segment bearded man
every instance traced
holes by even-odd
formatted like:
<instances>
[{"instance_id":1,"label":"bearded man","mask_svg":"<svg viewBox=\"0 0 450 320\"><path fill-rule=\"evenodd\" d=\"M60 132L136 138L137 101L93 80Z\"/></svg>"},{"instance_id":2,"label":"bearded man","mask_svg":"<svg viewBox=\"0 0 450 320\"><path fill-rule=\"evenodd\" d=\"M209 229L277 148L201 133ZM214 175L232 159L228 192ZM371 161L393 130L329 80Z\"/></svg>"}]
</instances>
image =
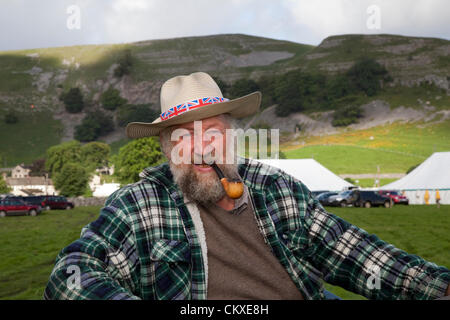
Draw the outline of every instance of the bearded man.
<instances>
[{"instance_id":1,"label":"bearded man","mask_svg":"<svg viewBox=\"0 0 450 320\"><path fill-rule=\"evenodd\" d=\"M80 238L62 250L58 257L44 294L45 299L320 299L326 298L322 280L372 299L437 299L449 294L450 271L396 248L361 229L326 211L301 182L281 171L253 160L236 157L226 131L235 128L234 120L252 115L259 110L262 95L257 92L232 100L224 98L218 86L207 73L199 72L184 76L177 76L166 81L161 88L161 116L151 123L130 123L127 127L127 136L136 138L159 135L162 149L170 163L144 169L140 174L141 180L118 190L107 199L98 219L85 227ZM243 184L242 194L236 198L227 193L219 174L230 180L238 178Z\"/></svg>"}]
</instances>

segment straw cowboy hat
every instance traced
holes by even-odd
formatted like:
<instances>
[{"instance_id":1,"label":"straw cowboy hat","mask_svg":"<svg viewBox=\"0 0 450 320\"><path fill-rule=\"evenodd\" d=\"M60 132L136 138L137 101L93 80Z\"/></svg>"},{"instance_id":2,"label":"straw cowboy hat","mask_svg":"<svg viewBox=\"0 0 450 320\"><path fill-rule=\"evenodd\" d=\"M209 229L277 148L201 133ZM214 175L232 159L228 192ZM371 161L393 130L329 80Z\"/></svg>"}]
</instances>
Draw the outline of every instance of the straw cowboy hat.
<instances>
[{"instance_id":1,"label":"straw cowboy hat","mask_svg":"<svg viewBox=\"0 0 450 320\"><path fill-rule=\"evenodd\" d=\"M189 75L176 76L168 80L162 85L160 95L161 113L159 117L151 123L139 122L133 122L128 124L126 128L126 133L129 138L138 138L159 135L160 131L167 127L175 125L194 121L226 113L230 114L233 118L243 118L256 113L259 109L261 102L261 93L257 91L239 98L231 100L224 98L220 89L211 76L203 72L197 72Z\"/></svg>"}]
</instances>

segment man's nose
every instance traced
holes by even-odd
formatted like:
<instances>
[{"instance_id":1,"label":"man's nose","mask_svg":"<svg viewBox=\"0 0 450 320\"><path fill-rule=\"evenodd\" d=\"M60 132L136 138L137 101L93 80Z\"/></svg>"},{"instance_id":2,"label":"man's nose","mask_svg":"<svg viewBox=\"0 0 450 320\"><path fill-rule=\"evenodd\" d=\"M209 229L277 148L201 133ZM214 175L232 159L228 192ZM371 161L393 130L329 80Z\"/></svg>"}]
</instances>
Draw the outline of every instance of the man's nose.
<instances>
[{"instance_id":1,"label":"man's nose","mask_svg":"<svg viewBox=\"0 0 450 320\"><path fill-rule=\"evenodd\" d=\"M201 135L195 136L192 142L193 146L193 156L194 164L200 164L204 162L205 155L206 155L211 152L210 147L208 147L209 143L209 142L204 140L203 138L203 134Z\"/></svg>"},{"instance_id":2,"label":"man's nose","mask_svg":"<svg viewBox=\"0 0 450 320\"><path fill-rule=\"evenodd\" d=\"M193 149L194 153L203 155L207 154L211 152L213 148L211 144L211 141L207 141L209 140L205 139L204 132L202 135L198 135L198 136L194 138L193 145Z\"/></svg>"}]
</instances>

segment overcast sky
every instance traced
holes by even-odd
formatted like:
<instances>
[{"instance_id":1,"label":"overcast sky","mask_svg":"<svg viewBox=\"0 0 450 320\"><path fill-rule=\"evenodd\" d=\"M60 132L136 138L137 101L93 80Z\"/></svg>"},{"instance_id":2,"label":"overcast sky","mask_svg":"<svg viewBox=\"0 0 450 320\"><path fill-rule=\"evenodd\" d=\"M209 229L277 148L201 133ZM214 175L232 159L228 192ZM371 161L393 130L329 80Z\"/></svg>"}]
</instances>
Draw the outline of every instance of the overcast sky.
<instances>
[{"instance_id":1,"label":"overcast sky","mask_svg":"<svg viewBox=\"0 0 450 320\"><path fill-rule=\"evenodd\" d=\"M0 51L85 44L122 43L144 40L229 33L241 33L316 45L328 36L337 34L360 33L370 34L383 33L443 38L450 39L450 6L447 0L239 0L0 0ZM75 11L67 10L75 4Z\"/></svg>"}]
</instances>

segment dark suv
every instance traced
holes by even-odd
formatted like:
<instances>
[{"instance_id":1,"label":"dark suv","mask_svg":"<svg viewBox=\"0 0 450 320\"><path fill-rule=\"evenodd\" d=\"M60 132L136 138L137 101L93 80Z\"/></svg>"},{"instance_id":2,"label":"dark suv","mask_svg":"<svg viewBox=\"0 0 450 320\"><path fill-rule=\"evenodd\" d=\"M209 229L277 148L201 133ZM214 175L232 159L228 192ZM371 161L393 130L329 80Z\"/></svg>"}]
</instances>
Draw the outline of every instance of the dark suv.
<instances>
[{"instance_id":1,"label":"dark suv","mask_svg":"<svg viewBox=\"0 0 450 320\"><path fill-rule=\"evenodd\" d=\"M26 215L35 216L41 212L41 207L37 205L33 205L25 203L24 201L17 197L8 197L0 200L0 217L4 217L7 215Z\"/></svg>"},{"instance_id":2,"label":"dark suv","mask_svg":"<svg viewBox=\"0 0 450 320\"><path fill-rule=\"evenodd\" d=\"M386 208L390 208L393 204L392 200L389 197L381 195L378 193L374 191L365 191L355 190L359 192L359 198L357 195L357 198L354 203L354 206L358 206L362 207L369 208L373 206L383 206Z\"/></svg>"},{"instance_id":3,"label":"dark suv","mask_svg":"<svg viewBox=\"0 0 450 320\"><path fill-rule=\"evenodd\" d=\"M378 206L382 205L387 208L391 207L392 203L389 197L383 196L379 194L374 191L354 190L349 190L339 193L338 195L332 196L329 199L330 204L336 206L341 206L343 207L351 205L357 207L364 207L369 208L373 206Z\"/></svg>"},{"instance_id":4,"label":"dark suv","mask_svg":"<svg viewBox=\"0 0 450 320\"><path fill-rule=\"evenodd\" d=\"M45 198L45 196L24 196L19 198L25 202L25 203L33 205L37 205L41 207L43 207L42 202Z\"/></svg>"},{"instance_id":5,"label":"dark suv","mask_svg":"<svg viewBox=\"0 0 450 320\"><path fill-rule=\"evenodd\" d=\"M57 209L64 209L68 210L74 208L74 204L73 203L68 201L65 197L61 196L45 196L42 201L41 203L42 207L46 210Z\"/></svg>"}]
</instances>

